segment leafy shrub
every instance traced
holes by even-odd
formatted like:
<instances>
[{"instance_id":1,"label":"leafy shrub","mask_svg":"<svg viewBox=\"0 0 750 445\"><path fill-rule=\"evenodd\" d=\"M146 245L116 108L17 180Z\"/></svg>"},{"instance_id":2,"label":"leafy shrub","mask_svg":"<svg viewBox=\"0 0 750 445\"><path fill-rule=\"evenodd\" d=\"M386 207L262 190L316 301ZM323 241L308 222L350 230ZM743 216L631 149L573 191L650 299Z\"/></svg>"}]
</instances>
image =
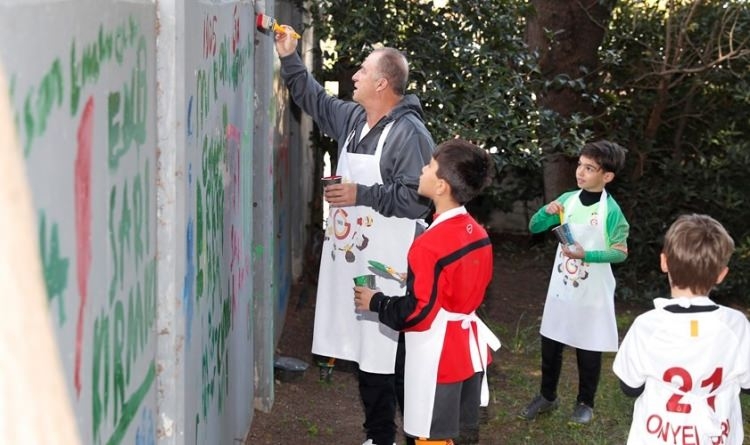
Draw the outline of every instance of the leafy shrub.
<instances>
[{"instance_id":1,"label":"leafy shrub","mask_svg":"<svg viewBox=\"0 0 750 445\"><path fill-rule=\"evenodd\" d=\"M615 266L618 279L618 298L641 300L664 295L666 282L657 265L663 234L676 216L688 212L709 213L724 224L737 242L737 253L732 259L730 276L717 292L718 296L749 301L742 291L750 281L750 227L747 223L750 155L750 46L745 36L750 35L750 9L743 0L668 2L670 9L663 9L655 2L617 1L599 56L601 63L594 74L583 71L578 79L566 75L544 80L538 65L537 55L528 50L524 40L525 17L532 12L531 2L517 0L490 2L482 0L446 1L445 6L433 7L433 2L394 0L371 2L327 0L311 3L318 36L335 44L320 54L325 62L317 78L341 81L342 97L347 97L347 82L376 42L404 50L411 63L411 91L420 95L432 135L438 141L459 135L491 150L502 173L494 188L472 204L478 216L488 218L493 209L508 210L514 201L529 201L543 195L542 155L551 151L572 156L591 135L603 135L629 148L626 171L619 174L611 189L631 224L628 262ZM567 87L591 101L596 113L590 116L574 115L566 118L539 106L535 92Z\"/></svg>"}]
</instances>

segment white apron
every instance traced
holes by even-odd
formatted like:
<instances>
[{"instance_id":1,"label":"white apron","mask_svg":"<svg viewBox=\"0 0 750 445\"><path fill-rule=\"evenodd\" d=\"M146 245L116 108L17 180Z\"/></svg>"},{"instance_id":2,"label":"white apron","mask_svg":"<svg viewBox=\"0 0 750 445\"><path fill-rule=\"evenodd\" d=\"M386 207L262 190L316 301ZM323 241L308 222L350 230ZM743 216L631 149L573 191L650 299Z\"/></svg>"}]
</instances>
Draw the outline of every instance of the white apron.
<instances>
[{"instance_id":1,"label":"white apron","mask_svg":"<svg viewBox=\"0 0 750 445\"><path fill-rule=\"evenodd\" d=\"M578 259L571 259L563 255L560 245L558 245L549 285L540 331L544 336L573 347L593 351L617 351L618 338L614 307L615 280L609 263L586 263ZM607 248L605 238L607 207L607 193L603 189L597 213L589 216L586 223L569 221L576 207L580 205L579 192L568 199L565 204L564 214L567 222L570 226L574 239L580 243L586 251L593 250L603 250Z\"/></svg>"},{"instance_id":2,"label":"white apron","mask_svg":"<svg viewBox=\"0 0 750 445\"><path fill-rule=\"evenodd\" d=\"M372 273L367 261L374 260L390 266L401 272L407 271L407 252L415 236L416 221L404 218L385 217L368 206L330 207L319 273L312 350L314 354L357 362L361 370L372 373L394 374L398 333L379 322L377 313L370 312L356 313L353 299L353 277ZM354 182L365 185L381 183L380 160L384 143L393 123L384 128L373 155L350 153L346 150L355 133L350 134L342 149L336 173L346 182ZM376 286L388 296L404 295L405 290L398 281L376 276Z\"/></svg>"},{"instance_id":3,"label":"white apron","mask_svg":"<svg viewBox=\"0 0 750 445\"><path fill-rule=\"evenodd\" d=\"M440 308L429 330L405 333L405 345L406 349L405 364L404 431L411 436L429 438L433 414L438 368L448 321L461 321L462 328L470 330L469 347L475 372L484 371L481 389L481 406L487 406L489 402L489 390L486 370L488 361L488 346L495 351L499 349L501 345L499 340L475 313L467 314L453 313ZM474 335L473 324L477 325L477 336Z\"/></svg>"}]
</instances>

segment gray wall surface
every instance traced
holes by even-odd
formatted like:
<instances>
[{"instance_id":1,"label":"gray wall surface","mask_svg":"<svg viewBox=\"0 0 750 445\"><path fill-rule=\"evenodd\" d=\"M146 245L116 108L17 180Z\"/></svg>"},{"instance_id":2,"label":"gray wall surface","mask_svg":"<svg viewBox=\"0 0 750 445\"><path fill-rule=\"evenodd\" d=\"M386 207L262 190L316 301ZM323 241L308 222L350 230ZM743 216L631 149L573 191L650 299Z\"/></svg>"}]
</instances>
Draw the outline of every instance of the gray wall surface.
<instances>
[{"instance_id":1,"label":"gray wall surface","mask_svg":"<svg viewBox=\"0 0 750 445\"><path fill-rule=\"evenodd\" d=\"M297 12L286 3L238 1L54 0L0 0L0 62L9 82L10 96L37 216L40 255L51 316L82 444L232 444L246 436L255 408L269 410L273 403L273 356L305 245L305 213L310 197L309 153L303 150L298 123L290 118L284 89L280 84L273 37L255 30L255 13L281 13L300 22Z\"/></svg>"}]
</instances>

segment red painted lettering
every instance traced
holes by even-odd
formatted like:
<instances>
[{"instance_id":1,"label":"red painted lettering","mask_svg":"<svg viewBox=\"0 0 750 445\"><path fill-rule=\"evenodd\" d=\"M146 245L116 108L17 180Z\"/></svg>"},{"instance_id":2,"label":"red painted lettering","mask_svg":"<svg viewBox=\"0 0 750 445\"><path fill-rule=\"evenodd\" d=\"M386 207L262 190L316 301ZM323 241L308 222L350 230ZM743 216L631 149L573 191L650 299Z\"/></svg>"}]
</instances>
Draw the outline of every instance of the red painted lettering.
<instances>
[{"instance_id":1,"label":"red painted lettering","mask_svg":"<svg viewBox=\"0 0 750 445\"><path fill-rule=\"evenodd\" d=\"M210 56L215 56L216 52L217 43L216 42L215 25L218 20L216 16L211 16L204 19L203 30L203 52L204 58L208 58Z\"/></svg>"},{"instance_id":2,"label":"red painted lettering","mask_svg":"<svg viewBox=\"0 0 750 445\"><path fill-rule=\"evenodd\" d=\"M683 445L701 445L700 433L695 425L686 425L676 424L668 420L664 419L658 414L652 414L646 418L645 427L647 432L666 444ZM728 419L721 422L721 436L711 438L711 445L723 445L726 439L729 435L730 427Z\"/></svg>"}]
</instances>

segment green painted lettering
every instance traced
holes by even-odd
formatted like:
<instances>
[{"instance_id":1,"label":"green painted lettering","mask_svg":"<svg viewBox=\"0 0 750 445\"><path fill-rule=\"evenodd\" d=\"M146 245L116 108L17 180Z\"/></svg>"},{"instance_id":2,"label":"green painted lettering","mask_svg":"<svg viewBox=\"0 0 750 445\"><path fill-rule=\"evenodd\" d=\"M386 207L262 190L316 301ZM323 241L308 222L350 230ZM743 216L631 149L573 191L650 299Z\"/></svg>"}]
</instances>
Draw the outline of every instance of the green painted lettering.
<instances>
[{"instance_id":1,"label":"green painted lettering","mask_svg":"<svg viewBox=\"0 0 750 445\"><path fill-rule=\"evenodd\" d=\"M107 414L108 410L110 365L109 358L109 321L107 316L103 315L94 320L94 347L92 360L93 364L92 371L92 423L94 442L99 443L100 428L104 418Z\"/></svg>"},{"instance_id":2,"label":"green painted lettering","mask_svg":"<svg viewBox=\"0 0 750 445\"><path fill-rule=\"evenodd\" d=\"M125 399L125 388L126 384L125 379L122 360L123 354L123 346L125 334L124 311L123 305L121 300L116 300L114 308L114 319L113 328L114 332L113 355L113 370L114 374L113 383L113 390L114 418L117 419L122 415L120 411ZM131 299L132 297L132 288L131 290Z\"/></svg>"},{"instance_id":3,"label":"green painted lettering","mask_svg":"<svg viewBox=\"0 0 750 445\"><path fill-rule=\"evenodd\" d=\"M46 226L46 216L43 211L40 216L39 239L40 243L41 257L48 300L49 301L57 297L59 322L62 326L66 320L65 307L63 296L67 286L69 259L60 257L59 236L58 224L52 224L49 241Z\"/></svg>"}]
</instances>

